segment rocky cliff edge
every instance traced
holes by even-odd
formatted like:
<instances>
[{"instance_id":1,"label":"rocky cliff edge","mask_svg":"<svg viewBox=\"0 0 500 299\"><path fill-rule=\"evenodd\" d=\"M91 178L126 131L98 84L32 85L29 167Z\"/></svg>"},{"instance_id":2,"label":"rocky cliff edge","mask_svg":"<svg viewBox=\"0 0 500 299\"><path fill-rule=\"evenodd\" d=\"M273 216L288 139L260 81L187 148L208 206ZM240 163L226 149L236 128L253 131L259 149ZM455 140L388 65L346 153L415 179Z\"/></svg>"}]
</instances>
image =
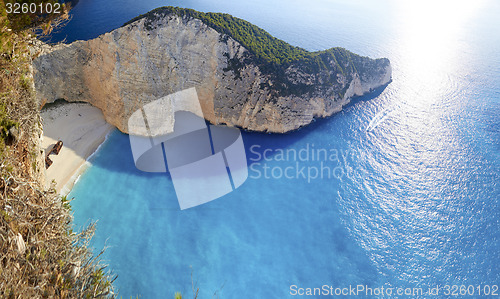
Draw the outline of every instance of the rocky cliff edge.
<instances>
[{"instance_id":1,"label":"rocky cliff edge","mask_svg":"<svg viewBox=\"0 0 500 299\"><path fill-rule=\"evenodd\" d=\"M231 36L232 31L213 27L210 22L169 8L163 8L139 17L122 27L88 41L82 41L43 48L42 54L33 62L35 86L39 101L52 102L59 99L88 102L102 110L107 121L123 132L128 133L127 122L132 113L149 102L184 89L195 87L206 119L214 124L224 124L254 131L282 133L297 129L310 123L316 117L326 117L341 110L353 96L360 96L391 81L391 66L388 59L374 59L359 56L341 48L312 53L308 59L298 59L279 64L267 61Z\"/></svg>"}]
</instances>

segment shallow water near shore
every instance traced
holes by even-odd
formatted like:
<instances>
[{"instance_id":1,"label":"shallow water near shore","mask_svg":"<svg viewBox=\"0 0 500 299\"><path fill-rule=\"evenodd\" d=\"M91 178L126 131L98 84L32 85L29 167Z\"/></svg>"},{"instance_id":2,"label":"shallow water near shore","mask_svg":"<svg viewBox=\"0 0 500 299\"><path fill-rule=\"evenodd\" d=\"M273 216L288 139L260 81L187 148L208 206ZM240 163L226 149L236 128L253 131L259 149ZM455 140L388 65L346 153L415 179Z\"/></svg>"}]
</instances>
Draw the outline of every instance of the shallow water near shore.
<instances>
[{"instance_id":1,"label":"shallow water near shore","mask_svg":"<svg viewBox=\"0 0 500 299\"><path fill-rule=\"evenodd\" d=\"M354 99L342 112L290 134L276 135L242 132L249 168L249 179L237 190L208 204L180 211L170 175L142 173L135 168L127 135L114 131L90 161L92 165L81 177L71 192L75 226L79 229L91 220L99 220L93 244L97 252L106 245L105 260L118 276L116 284L124 298L138 294L145 298L168 298L181 291L185 298L191 297L191 274L200 291L199 298L211 298L215 291L223 298L292 298L293 287L312 288L327 285L336 288L364 285L374 288L422 288L423 294L413 294L409 297L432 297L425 294L432 287L448 285L473 285L477 294L479 286L500 284L500 185L500 52L500 36L489 33L500 24L493 12L500 11L500 4L494 1L450 2L450 15L404 5L394 1L340 1L250 2L208 1L168 2L81 1L75 8L73 19L54 39L67 36L69 41L94 37L119 26L136 15L162 5L178 5L204 11L226 12L250 21L289 43L312 50L341 46L359 54L390 59L394 70L392 84L374 95Z\"/></svg>"}]
</instances>

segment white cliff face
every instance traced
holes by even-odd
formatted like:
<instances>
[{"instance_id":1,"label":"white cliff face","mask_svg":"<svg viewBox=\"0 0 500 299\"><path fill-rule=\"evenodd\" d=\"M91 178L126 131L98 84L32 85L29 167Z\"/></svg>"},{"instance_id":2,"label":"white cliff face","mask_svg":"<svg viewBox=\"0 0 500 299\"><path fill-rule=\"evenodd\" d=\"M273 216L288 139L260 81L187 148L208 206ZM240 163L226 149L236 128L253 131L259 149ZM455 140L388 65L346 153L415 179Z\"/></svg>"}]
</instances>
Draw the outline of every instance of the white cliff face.
<instances>
[{"instance_id":1,"label":"white cliff face","mask_svg":"<svg viewBox=\"0 0 500 299\"><path fill-rule=\"evenodd\" d=\"M275 83L269 74L264 74L255 63L245 63L252 54L232 38L222 35L197 19L168 15L154 21L153 27L142 19L89 41L78 41L68 45L60 45L42 53L33 63L36 92L40 100L50 102L62 98L68 101L81 101L88 102L102 110L107 121L128 134L127 123L133 112L154 100L188 88L195 87L206 119L215 124L225 124L251 130L283 133L307 125L316 117L325 117L341 110L353 95L361 95L389 82L391 78L391 70L388 60L378 61L362 58L373 65L373 73L352 74L333 73L337 79L334 85L317 84L322 81L317 75L305 72L298 67L290 66L285 72L289 82L311 87L307 92L282 94L273 88ZM238 63L238 71L234 71L234 62Z\"/></svg>"}]
</instances>

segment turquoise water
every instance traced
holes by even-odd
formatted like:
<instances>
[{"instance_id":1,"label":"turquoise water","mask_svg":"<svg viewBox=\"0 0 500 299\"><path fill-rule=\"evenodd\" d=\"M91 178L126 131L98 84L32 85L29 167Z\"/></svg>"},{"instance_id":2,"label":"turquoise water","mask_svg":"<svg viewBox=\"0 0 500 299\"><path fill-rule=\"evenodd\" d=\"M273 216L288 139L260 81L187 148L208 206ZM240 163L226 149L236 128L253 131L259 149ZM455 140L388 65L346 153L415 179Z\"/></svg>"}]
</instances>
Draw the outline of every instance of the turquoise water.
<instances>
[{"instance_id":1,"label":"turquoise water","mask_svg":"<svg viewBox=\"0 0 500 299\"><path fill-rule=\"evenodd\" d=\"M119 26L130 18L162 5L178 5L204 11L227 12L250 21L289 43L311 50L340 46L370 57L389 57L393 66L393 83L373 95L356 99L341 113L296 132L285 135L243 133L249 167L249 179L236 191L207 204L184 211L179 210L169 174L147 174L135 170L127 136L119 132L112 133L99 152L91 159L92 167L84 173L71 193L76 228L82 227L91 220L99 220L94 244L96 251L108 245L104 258L118 276L116 284L124 298L138 294L145 298L171 298L178 291L191 298L191 274L200 291L199 298L211 298L215 291L223 298L290 298L290 285L307 288L329 285L342 288L359 285L372 287L417 288L441 287L438 298L444 296L444 285L473 285L478 298L477 286L500 285L500 117L500 36L493 28L499 28L497 17L500 7L499 1L421 1L417 4L405 4L395 1L247 1L243 4L232 1L105 1L81 0L74 12L73 20L54 39L66 37L69 41L94 37ZM431 297L425 294L407 297Z\"/></svg>"}]
</instances>

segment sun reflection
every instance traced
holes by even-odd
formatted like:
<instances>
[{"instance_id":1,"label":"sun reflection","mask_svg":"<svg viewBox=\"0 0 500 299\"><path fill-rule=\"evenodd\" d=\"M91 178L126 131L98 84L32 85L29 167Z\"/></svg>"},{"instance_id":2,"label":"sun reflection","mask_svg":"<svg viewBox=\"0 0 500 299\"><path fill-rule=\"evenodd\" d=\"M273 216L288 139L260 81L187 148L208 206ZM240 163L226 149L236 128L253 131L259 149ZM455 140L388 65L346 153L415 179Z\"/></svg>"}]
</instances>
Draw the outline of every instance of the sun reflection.
<instances>
[{"instance_id":1,"label":"sun reflection","mask_svg":"<svg viewBox=\"0 0 500 299\"><path fill-rule=\"evenodd\" d=\"M398 36L394 39L399 43L394 46L393 74L392 89L385 95L394 99L394 104L379 112L372 118L366 131L372 131L387 120L391 119L418 131L427 126L439 126L439 119L460 91L458 90L463 73L466 72L463 62L465 56L463 51L472 45L465 44L464 32L468 24L479 10L488 0L431 0L405 1L393 0L396 13L395 24Z\"/></svg>"},{"instance_id":2,"label":"sun reflection","mask_svg":"<svg viewBox=\"0 0 500 299\"><path fill-rule=\"evenodd\" d=\"M487 0L421 0L417 1L403 0L393 0L397 13L395 23L398 33L394 41L391 63L393 63L393 81L382 96L389 100L383 103L380 110L372 117L367 127L368 137L388 159L379 159L375 154L369 165L375 169L373 173L384 174L380 181L397 190L411 190L407 194L396 191L387 191L388 197L373 195L377 199L374 205L390 215L388 223L392 223L392 217L404 218L410 214L408 222L418 230L427 232L419 235L399 234L397 238L425 256L434 259L445 253L434 247L430 232L448 231L456 228L457 223L442 219L442 212L458 193L448 190L447 181L466 186L467 175L462 175L464 170L457 168L457 161L461 161L464 154L469 152L463 142L461 119L466 113L462 108L468 99L464 97L465 82L470 71L464 61L472 57L467 52L473 45L466 44L470 33L467 29ZM377 175L371 180L364 181L368 187L377 186ZM372 194L371 190L362 185L366 193ZM386 190L377 190L372 193L384 192ZM386 232L393 228L388 226Z\"/></svg>"},{"instance_id":3,"label":"sun reflection","mask_svg":"<svg viewBox=\"0 0 500 299\"><path fill-rule=\"evenodd\" d=\"M459 44L461 33L466 29L467 23L483 4L486 0L420 0L418 1L397 1L398 21L402 41L400 55L405 64L404 68L405 72L404 76L413 81L418 78L418 82L425 84L425 89L429 89L429 84L438 89L437 83L443 80L446 73L451 73L458 70L460 63L460 53L455 52Z\"/></svg>"},{"instance_id":4,"label":"sun reflection","mask_svg":"<svg viewBox=\"0 0 500 299\"><path fill-rule=\"evenodd\" d=\"M391 99L390 104L373 116L367 127L367 131L380 130L382 124L391 123L398 128L399 145L409 148L449 145L455 128L447 123L450 119L456 119L458 102L467 100L462 98L464 82L469 71L466 66L465 59L471 59L466 52L474 45L467 44L468 36L467 28L479 11L489 0L430 0L408 1L393 0L396 16L394 21L398 31L395 41L393 56L393 81L385 96ZM428 161L435 159L432 151L421 151L429 154Z\"/></svg>"}]
</instances>

